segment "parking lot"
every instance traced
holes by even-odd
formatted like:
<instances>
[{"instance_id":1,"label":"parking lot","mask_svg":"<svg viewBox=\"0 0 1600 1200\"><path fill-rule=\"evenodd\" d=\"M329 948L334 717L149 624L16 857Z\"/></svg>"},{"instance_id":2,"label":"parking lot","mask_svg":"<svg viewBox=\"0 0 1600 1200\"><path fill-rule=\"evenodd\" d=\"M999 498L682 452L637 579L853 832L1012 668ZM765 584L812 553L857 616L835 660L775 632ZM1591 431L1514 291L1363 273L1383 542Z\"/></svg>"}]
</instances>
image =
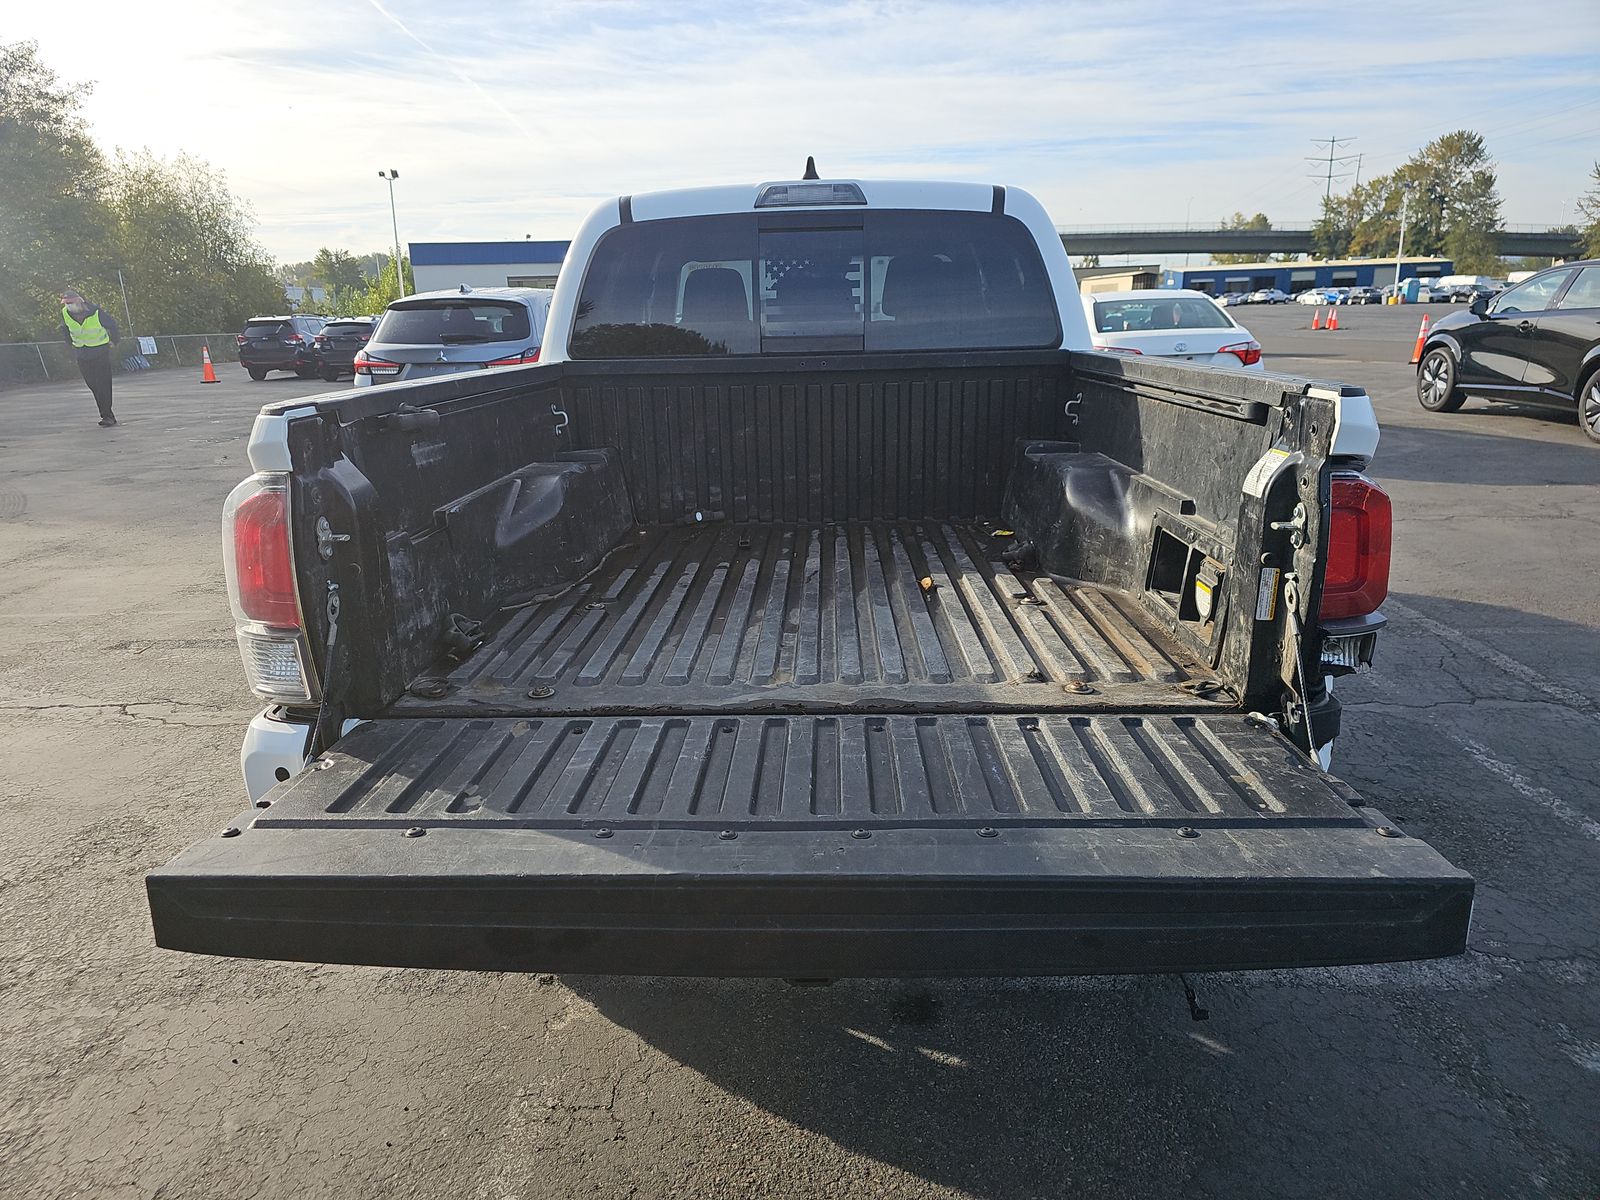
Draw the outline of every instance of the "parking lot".
<instances>
[{"instance_id":1,"label":"parking lot","mask_svg":"<svg viewBox=\"0 0 1600 1200\"><path fill-rule=\"evenodd\" d=\"M63 384L0 392L0 735L6 745L0 859L6 1084L0 1106L0 1195L13 1196L744 1196L1056 1197L1070 1195L1583 1197L1600 1190L1600 687L1600 453L1568 418L1476 402L1446 416L1416 406L1408 359L1422 310L1440 317L1451 307L1341 309L1338 332L1311 332L1311 308L1287 304L1230 309L1264 344L1269 368L1366 386L1385 430L1373 472L1395 500L1395 563L1376 673L1340 683L1347 709L1334 770L1479 882L1471 948L1463 958L1411 965L1193 977L1200 1022L1174 977L909 983L844 981L823 989L774 983L458 974L203 959L157 951L150 942L143 874L242 810L238 739L255 706L244 691L220 569L219 506L246 469L244 439L259 404L327 389L282 375L254 384L229 362L217 387L174 371L118 379L118 429L100 430L86 389Z\"/></svg>"}]
</instances>

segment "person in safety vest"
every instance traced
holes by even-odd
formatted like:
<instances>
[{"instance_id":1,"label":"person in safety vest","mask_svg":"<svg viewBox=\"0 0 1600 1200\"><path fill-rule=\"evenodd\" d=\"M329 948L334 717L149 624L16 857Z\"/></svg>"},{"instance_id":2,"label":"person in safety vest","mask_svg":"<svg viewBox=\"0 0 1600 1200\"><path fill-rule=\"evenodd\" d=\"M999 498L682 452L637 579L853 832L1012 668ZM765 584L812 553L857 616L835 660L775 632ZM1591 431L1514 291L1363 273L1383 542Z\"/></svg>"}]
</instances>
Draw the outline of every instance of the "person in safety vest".
<instances>
[{"instance_id":1,"label":"person in safety vest","mask_svg":"<svg viewBox=\"0 0 1600 1200\"><path fill-rule=\"evenodd\" d=\"M64 340L74 350L81 375L93 394L101 416L99 423L103 428L118 425L112 409L112 364L111 347L120 342L120 331L114 319L100 307L89 302L76 290L66 289L61 293L62 309L61 333Z\"/></svg>"}]
</instances>

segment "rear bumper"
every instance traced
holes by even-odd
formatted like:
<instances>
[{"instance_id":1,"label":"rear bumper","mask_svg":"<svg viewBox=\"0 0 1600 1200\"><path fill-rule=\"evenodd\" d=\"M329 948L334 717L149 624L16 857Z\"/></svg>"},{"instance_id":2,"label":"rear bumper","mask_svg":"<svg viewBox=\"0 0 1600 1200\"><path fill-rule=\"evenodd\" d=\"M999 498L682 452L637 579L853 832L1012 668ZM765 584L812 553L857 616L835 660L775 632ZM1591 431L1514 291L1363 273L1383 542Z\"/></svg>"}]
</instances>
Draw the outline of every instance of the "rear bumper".
<instances>
[{"instance_id":1,"label":"rear bumper","mask_svg":"<svg viewBox=\"0 0 1600 1200\"><path fill-rule=\"evenodd\" d=\"M198 844L147 880L156 944L169 949L254 958L453 969L649 975L802 977L1035 975L1190 971L1326 965L1443 957L1464 950L1472 905L1473 881L1416 839L1381 835L1373 828L1205 829L1186 837L1178 826L1057 828L883 828L858 839L848 828L744 830L620 828L533 829L429 827L412 837L391 825L323 831L255 827Z\"/></svg>"},{"instance_id":2,"label":"rear bumper","mask_svg":"<svg viewBox=\"0 0 1600 1200\"><path fill-rule=\"evenodd\" d=\"M252 352L239 354L240 365L247 369L252 367L269 370L292 370L303 369L313 364L315 360L310 353L303 352L295 353L263 354Z\"/></svg>"}]
</instances>

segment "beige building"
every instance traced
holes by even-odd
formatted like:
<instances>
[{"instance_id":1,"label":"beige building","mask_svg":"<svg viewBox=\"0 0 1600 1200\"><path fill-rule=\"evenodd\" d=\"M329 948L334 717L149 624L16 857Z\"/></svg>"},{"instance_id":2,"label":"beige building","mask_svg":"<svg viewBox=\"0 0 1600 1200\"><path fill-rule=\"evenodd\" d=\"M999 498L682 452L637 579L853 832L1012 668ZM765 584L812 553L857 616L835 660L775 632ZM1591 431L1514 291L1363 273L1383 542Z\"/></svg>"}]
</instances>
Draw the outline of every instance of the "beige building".
<instances>
[{"instance_id":1,"label":"beige building","mask_svg":"<svg viewBox=\"0 0 1600 1200\"><path fill-rule=\"evenodd\" d=\"M1157 288L1161 282L1161 269L1159 264L1140 264L1134 265L1078 267L1073 270L1082 294L1102 292Z\"/></svg>"}]
</instances>

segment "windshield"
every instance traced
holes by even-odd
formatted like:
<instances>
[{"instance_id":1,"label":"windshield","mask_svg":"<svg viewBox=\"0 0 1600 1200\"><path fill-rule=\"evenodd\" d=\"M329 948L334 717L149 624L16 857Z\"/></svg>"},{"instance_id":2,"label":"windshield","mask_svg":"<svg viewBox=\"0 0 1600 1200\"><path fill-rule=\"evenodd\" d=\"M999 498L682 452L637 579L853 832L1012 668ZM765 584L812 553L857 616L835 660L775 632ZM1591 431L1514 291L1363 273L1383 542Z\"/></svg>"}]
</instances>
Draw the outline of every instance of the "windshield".
<instances>
[{"instance_id":1,"label":"windshield","mask_svg":"<svg viewBox=\"0 0 1600 1200\"><path fill-rule=\"evenodd\" d=\"M893 211L851 214L741 214L641 222L612 229L599 243L584 279L570 347L573 358L945 349L1031 348L1059 346L1060 332L1050 281L1029 231L1016 219L987 213Z\"/></svg>"},{"instance_id":2,"label":"windshield","mask_svg":"<svg viewBox=\"0 0 1600 1200\"><path fill-rule=\"evenodd\" d=\"M493 301L442 299L393 305L385 314L372 340L390 345L421 344L460 344L506 341L524 341L531 336L528 310L520 304Z\"/></svg>"},{"instance_id":3,"label":"windshield","mask_svg":"<svg viewBox=\"0 0 1600 1200\"><path fill-rule=\"evenodd\" d=\"M1101 333L1216 328L1232 328L1232 322L1212 301L1188 297L1181 297L1172 300L1149 298L1103 301L1095 301L1095 329Z\"/></svg>"}]
</instances>

